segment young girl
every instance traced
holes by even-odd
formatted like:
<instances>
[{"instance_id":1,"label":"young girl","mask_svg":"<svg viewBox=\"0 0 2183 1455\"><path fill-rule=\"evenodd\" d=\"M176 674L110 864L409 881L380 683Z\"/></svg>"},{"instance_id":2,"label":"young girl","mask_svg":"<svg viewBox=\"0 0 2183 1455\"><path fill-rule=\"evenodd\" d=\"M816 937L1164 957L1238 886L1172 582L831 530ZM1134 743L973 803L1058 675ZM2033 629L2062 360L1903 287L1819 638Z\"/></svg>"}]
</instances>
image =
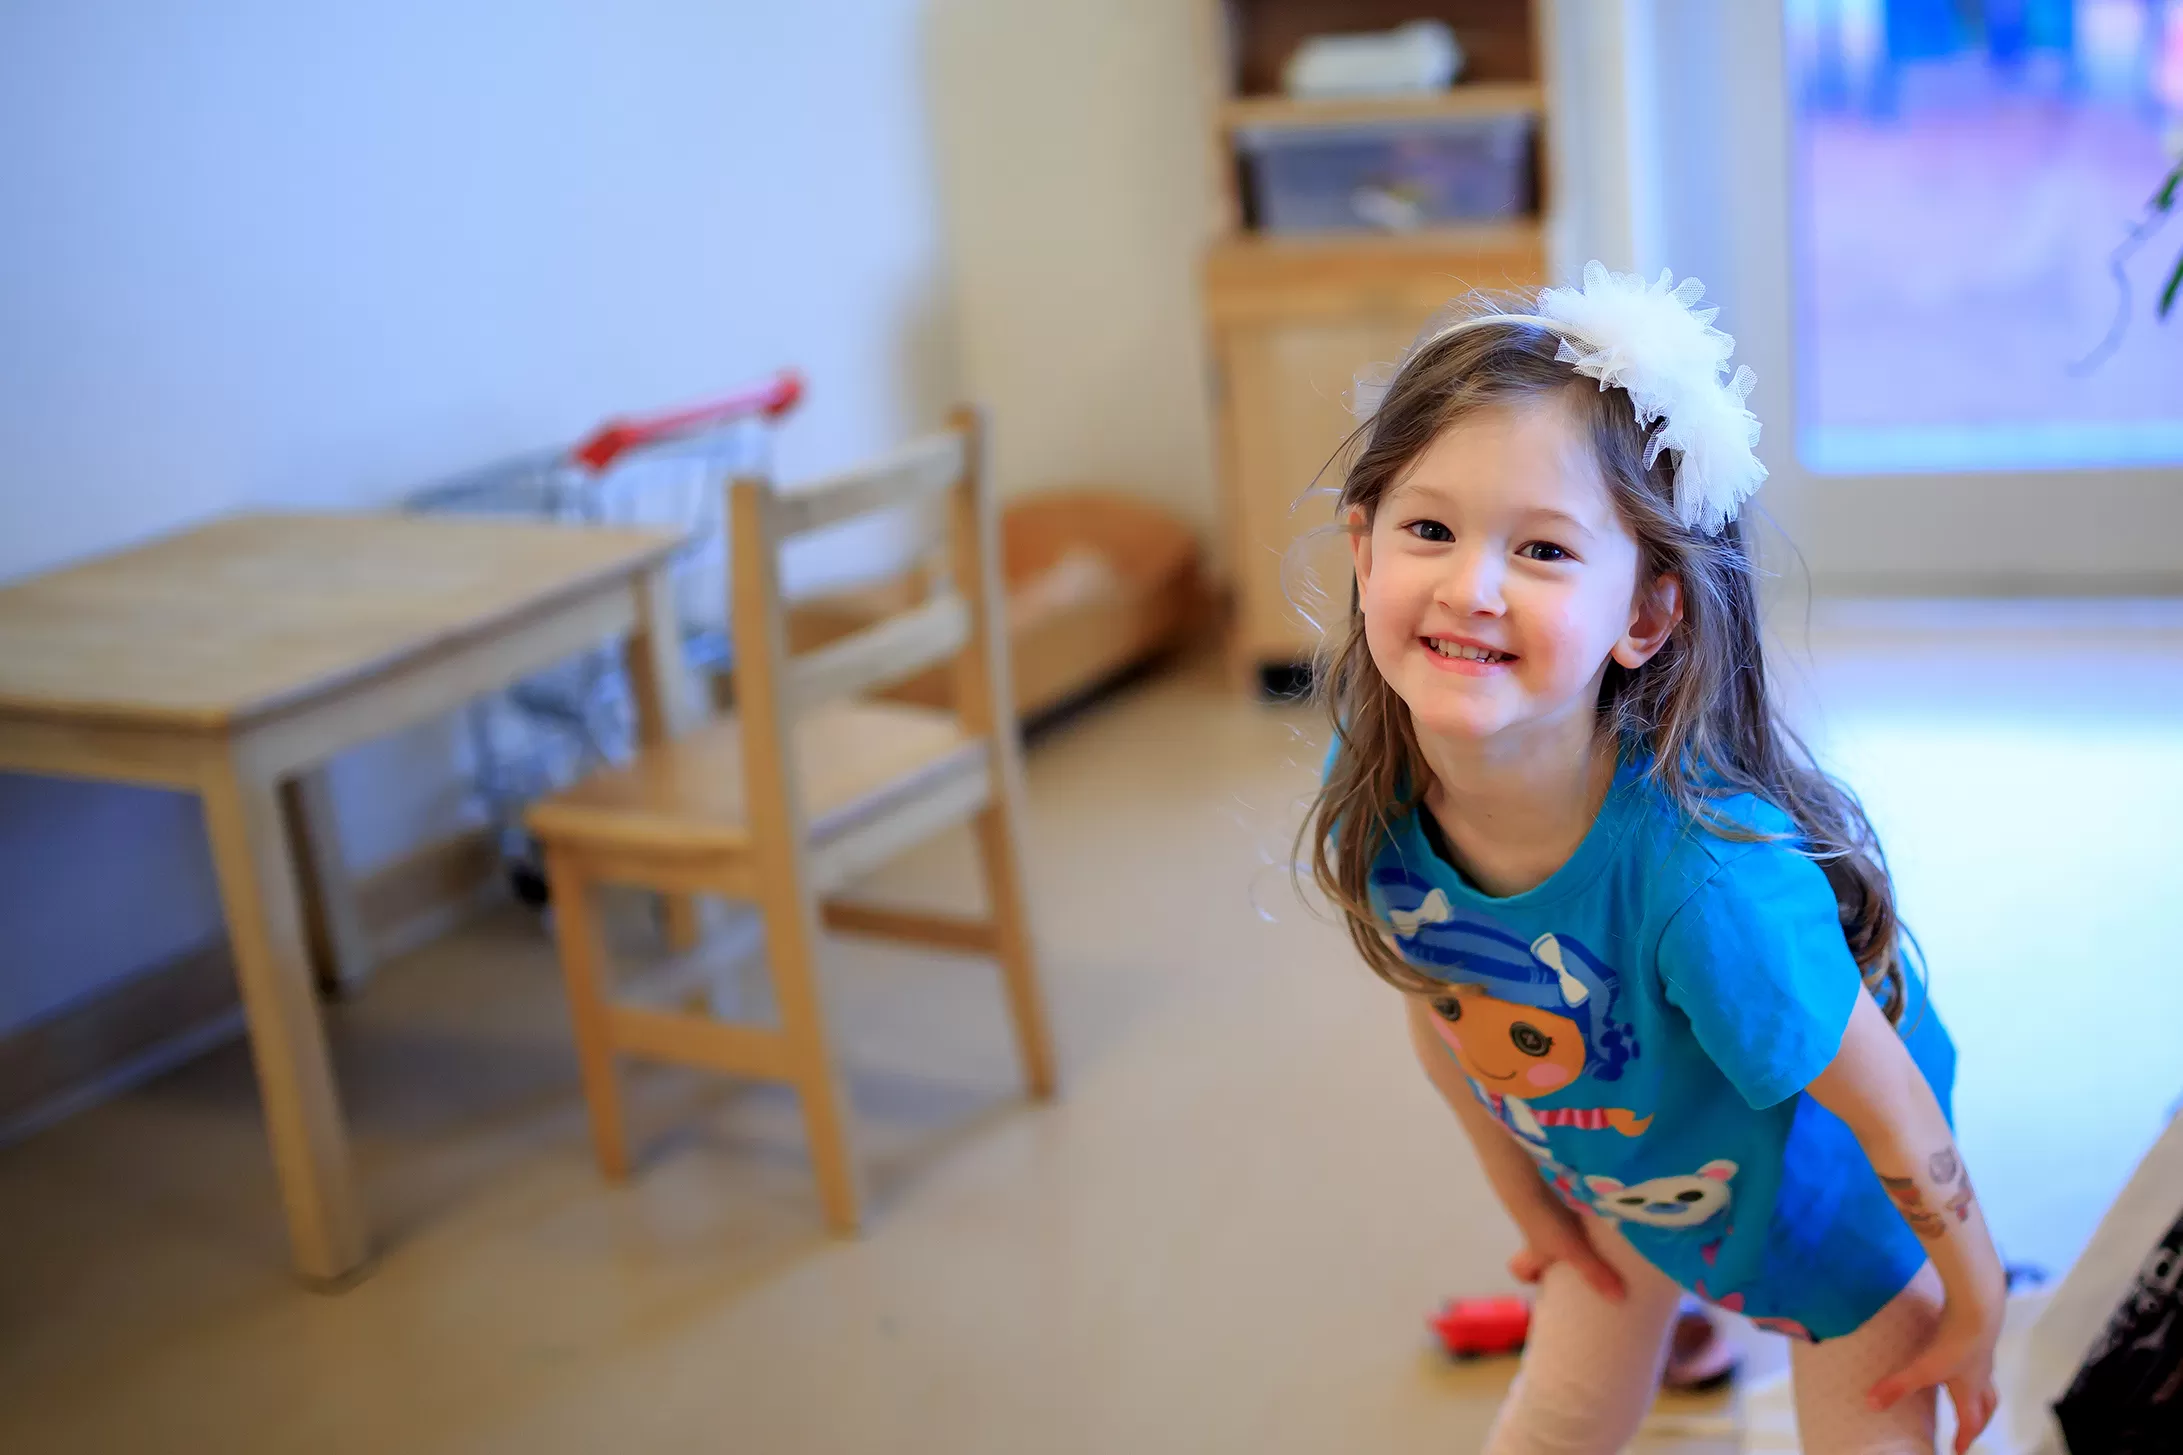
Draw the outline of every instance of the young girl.
<instances>
[{"instance_id":1,"label":"young girl","mask_svg":"<svg viewBox=\"0 0 2183 1455\"><path fill-rule=\"evenodd\" d=\"M1933 1450L1936 1387L1948 1388L1965 1450L1997 1404L1990 1373L2005 1281L1949 1127L1954 1050L1911 974L1881 853L1857 800L1818 769L1777 715L1762 662L1753 568L1736 514L1760 481L1748 369L1726 378L1732 342L1695 306L1703 287L1614 276L1593 263L1581 289L1546 289L1532 313L1462 316L1427 329L1387 386L1339 495L1355 565L1354 607L1319 680L1336 738L1309 823L1315 874L1371 968L1406 993L1414 1051L1462 1124L1524 1244L1510 1268L1540 1288L1526 1359L1487 1448L1493 1454L1620 1451L1650 1404L1682 1290L1792 1336L1797 1413L1806 1453Z\"/></svg>"}]
</instances>

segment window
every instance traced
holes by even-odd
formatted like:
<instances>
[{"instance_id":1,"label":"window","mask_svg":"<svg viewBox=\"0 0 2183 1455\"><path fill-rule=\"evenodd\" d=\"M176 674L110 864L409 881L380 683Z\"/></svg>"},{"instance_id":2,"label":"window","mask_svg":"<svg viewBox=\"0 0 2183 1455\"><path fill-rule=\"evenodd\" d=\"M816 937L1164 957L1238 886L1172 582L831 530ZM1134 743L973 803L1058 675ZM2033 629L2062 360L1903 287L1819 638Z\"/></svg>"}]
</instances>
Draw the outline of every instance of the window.
<instances>
[{"instance_id":1,"label":"window","mask_svg":"<svg viewBox=\"0 0 2183 1455\"><path fill-rule=\"evenodd\" d=\"M2183 463L2183 305L2160 322L2156 298L2183 248L2182 216L2126 258L2127 316L2113 271L2120 246L2183 147L2183 0L1785 0L1792 126L1799 456L1816 473L1986 470Z\"/></svg>"}]
</instances>

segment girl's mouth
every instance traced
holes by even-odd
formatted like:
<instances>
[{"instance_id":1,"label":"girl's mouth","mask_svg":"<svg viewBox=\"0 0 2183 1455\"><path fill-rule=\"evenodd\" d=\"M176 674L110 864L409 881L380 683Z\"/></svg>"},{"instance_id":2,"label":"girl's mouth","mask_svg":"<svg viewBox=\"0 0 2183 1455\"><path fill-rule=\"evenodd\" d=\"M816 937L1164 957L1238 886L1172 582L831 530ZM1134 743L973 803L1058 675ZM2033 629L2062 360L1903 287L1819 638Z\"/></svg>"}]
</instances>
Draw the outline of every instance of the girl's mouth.
<instances>
[{"instance_id":1,"label":"girl's mouth","mask_svg":"<svg viewBox=\"0 0 2183 1455\"><path fill-rule=\"evenodd\" d=\"M1500 669L1517 660L1513 654L1480 645L1447 638L1421 637L1420 642L1442 667L1467 675L1484 675Z\"/></svg>"}]
</instances>

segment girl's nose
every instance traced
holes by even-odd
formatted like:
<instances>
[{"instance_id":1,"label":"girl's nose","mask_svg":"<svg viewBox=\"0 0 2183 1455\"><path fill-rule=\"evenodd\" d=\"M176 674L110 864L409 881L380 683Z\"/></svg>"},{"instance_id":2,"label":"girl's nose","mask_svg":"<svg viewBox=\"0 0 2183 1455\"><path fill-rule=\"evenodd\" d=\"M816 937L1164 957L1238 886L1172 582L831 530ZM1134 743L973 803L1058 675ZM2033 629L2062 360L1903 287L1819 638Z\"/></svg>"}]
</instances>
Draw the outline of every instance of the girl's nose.
<instances>
[{"instance_id":1,"label":"girl's nose","mask_svg":"<svg viewBox=\"0 0 2183 1455\"><path fill-rule=\"evenodd\" d=\"M1503 572L1499 553L1482 545L1465 544L1448 558L1446 570L1435 593L1437 603L1465 615L1500 615L1504 608L1502 597Z\"/></svg>"}]
</instances>

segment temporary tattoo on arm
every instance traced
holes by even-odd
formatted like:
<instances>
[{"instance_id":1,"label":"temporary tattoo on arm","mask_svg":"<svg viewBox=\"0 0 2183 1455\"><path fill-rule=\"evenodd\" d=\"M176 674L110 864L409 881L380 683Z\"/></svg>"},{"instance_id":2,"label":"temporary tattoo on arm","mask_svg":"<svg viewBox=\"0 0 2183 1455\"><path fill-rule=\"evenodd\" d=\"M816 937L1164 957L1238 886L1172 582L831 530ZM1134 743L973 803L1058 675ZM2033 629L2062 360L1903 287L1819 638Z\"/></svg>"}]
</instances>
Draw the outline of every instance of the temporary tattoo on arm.
<instances>
[{"instance_id":1,"label":"temporary tattoo on arm","mask_svg":"<svg viewBox=\"0 0 2183 1455\"><path fill-rule=\"evenodd\" d=\"M1946 1207L1955 1214L1958 1223L1967 1222L1970 1209L1976 1199L1969 1179L1966 1174L1961 1179L1955 1194L1947 1199Z\"/></svg>"},{"instance_id":2,"label":"temporary tattoo on arm","mask_svg":"<svg viewBox=\"0 0 2183 1455\"><path fill-rule=\"evenodd\" d=\"M1927 1207L1915 1180L1911 1178L1893 1178L1882 1176L1881 1180L1900 1213L1919 1237L1929 1239L1945 1235L1946 1221Z\"/></svg>"},{"instance_id":3,"label":"temporary tattoo on arm","mask_svg":"<svg viewBox=\"0 0 2183 1455\"><path fill-rule=\"evenodd\" d=\"M1925 1166L1942 1208L1930 1206L1915 1177L1881 1177L1882 1183L1907 1223L1918 1236L1928 1240L1944 1236L1948 1229L1947 1213L1954 1213L1957 1224L1967 1222L1975 1198L1969 1178L1953 1146L1933 1153Z\"/></svg>"},{"instance_id":4,"label":"temporary tattoo on arm","mask_svg":"<svg viewBox=\"0 0 2183 1455\"><path fill-rule=\"evenodd\" d=\"M1966 1222L1975 1197L1970 1180L1955 1149L1950 1147L1937 1152L1929 1159L1928 1170L1935 1185L1939 1190L1947 1209L1954 1214L1958 1224Z\"/></svg>"}]
</instances>

